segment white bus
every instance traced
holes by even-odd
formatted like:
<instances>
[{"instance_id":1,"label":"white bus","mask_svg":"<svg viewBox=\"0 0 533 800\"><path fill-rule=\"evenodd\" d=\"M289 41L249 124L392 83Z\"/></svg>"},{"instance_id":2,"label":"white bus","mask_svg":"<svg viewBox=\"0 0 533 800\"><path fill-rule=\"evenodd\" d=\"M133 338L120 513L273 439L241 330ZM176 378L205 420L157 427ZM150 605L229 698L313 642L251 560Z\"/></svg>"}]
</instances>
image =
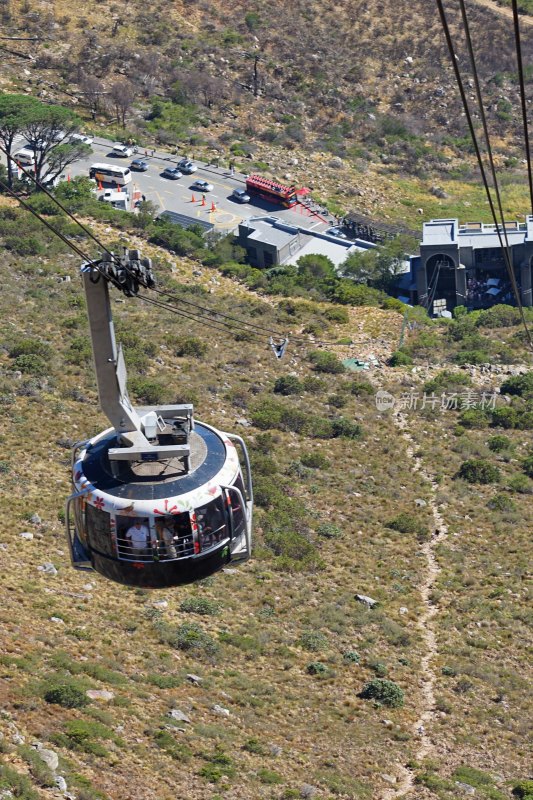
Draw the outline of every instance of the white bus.
<instances>
[{"instance_id":1,"label":"white bus","mask_svg":"<svg viewBox=\"0 0 533 800\"><path fill-rule=\"evenodd\" d=\"M101 183L106 183L123 186L131 182L131 173L129 168L102 163L92 164L89 170L89 177Z\"/></svg>"}]
</instances>

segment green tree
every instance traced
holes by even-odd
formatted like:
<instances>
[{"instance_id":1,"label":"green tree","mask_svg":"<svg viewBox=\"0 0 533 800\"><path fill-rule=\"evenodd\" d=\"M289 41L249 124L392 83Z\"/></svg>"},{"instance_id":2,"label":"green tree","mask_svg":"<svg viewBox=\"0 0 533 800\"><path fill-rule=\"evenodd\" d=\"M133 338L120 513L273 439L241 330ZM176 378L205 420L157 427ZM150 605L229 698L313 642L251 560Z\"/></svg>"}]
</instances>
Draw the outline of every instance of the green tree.
<instances>
[{"instance_id":1,"label":"green tree","mask_svg":"<svg viewBox=\"0 0 533 800\"><path fill-rule=\"evenodd\" d=\"M309 254L298 259L297 263L298 271L298 284L306 288L311 289L324 282L330 282L336 279L335 269L333 262L326 256L318 254Z\"/></svg>"},{"instance_id":2,"label":"green tree","mask_svg":"<svg viewBox=\"0 0 533 800\"><path fill-rule=\"evenodd\" d=\"M404 263L410 253L414 252L419 248L416 240L409 236L401 235L378 247L353 253L345 261L343 267L343 274L351 278L357 283L362 283L387 291L397 276L404 268Z\"/></svg>"},{"instance_id":3,"label":"green tree","mask_svg":"<svg viewBox=\"0 0 533 800\"><path fill-rule=\"evenodd\" d=\"M22 131L28 116L38 103L34 98L23 95L1 93L0 96L0 143L7 153L8 161L12 153L14 140ZM10 187L13 185L13 177L11 169L8 169L7 180Z\"/></svg>"},{"instance_id":4,"label":"green tree","mask_svg":"<svg viewBox=\"0 0 533 800\"><path fill-rule=\"evenodd\" d=\"M69 165L92 152L91 147L81 142L68 141L69 136L79 130L80 124L79 118L70 110L56 105L48 106L35 100L33 105L25 111L20 130L28 142L29 146L35 153L35 177L37 181L52 180L59 176Z\"/></svg>"}]
</instances>

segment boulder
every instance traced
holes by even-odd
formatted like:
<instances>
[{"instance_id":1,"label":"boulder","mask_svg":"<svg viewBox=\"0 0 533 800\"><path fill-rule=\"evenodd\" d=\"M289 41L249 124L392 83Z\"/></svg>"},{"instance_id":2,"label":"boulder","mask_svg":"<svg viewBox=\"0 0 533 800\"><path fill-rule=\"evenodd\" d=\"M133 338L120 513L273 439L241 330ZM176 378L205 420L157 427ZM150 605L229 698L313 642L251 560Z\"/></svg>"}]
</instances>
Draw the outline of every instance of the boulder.
<instances>
[{"instance_id":1,"label":"boulder","mask_svg":"<svg viewBox=\"0 0 533 800\"><path fill-rule=\"evenodd\" d=\"M354 598L369 608L375 607L379 602L368 596L364 595L356 594Z\"/></svg>"},{"instance_id":2,"label":"boulder","mask_svg":"<svg viewBox=\"0 0 533 800\"><path fill-rule=\"evenodd\" d=\"M48 766L51 771L55 772L57 769L59 764L59 760L58 756L54 751L40 747L37 751L39 756L44 763Z\"/></svg>"},{"instance_id":3,"label":"boulder","mask_svg":"<svg viewBox=\"0 0 533 800\"><path fill-rule=\"evenodd\" d=\"M168 714L172 719L190 724L191 720L185 713L178 709L171 709Z\"/></svg>"}]
</instances>

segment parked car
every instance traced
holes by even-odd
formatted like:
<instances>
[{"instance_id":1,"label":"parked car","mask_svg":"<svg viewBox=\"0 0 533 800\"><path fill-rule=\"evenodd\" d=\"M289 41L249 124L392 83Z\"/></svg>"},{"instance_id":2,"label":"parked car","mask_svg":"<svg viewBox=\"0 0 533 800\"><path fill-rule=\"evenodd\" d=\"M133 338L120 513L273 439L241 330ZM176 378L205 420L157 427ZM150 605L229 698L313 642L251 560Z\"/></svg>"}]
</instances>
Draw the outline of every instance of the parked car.
<instances>
[{"instance_id":1,"label":"parked car","mask_svg":"<svg viewBox=\"0 0 533 800\"><path fill-rule=\"evenodd\" d=\"M183 173L176 167L166 167L161 174L161 177L172 180L176 180L182 177Z\"/></svg>"},{"instance_id":2,"label":"parked car","mask_svg":"<svg viewBox=\"0 0 533 800\"><path fill-rule=\"evenodd\" d=\"M250 197L244 189L237 188L232 191L231 195L231 199L232 199L240 203L246 203L250 202Z\"/></svg>"},{"instance_id":3,"label":"parked car","mask_svg":"<svg viewBox=\"0 0 533 800\"><path fill-rule=\"evenodd\" d=\"M132 156L134 152L132 148L126 145L120 144L114 144L112 151L115 156L128 158Z\"/></svg>"},{"instance_id":4,"label":"parked car","mask_svg":"<svg viewBox=\"0 0 533 800\"><path fill-rule=\"evenodd\" d=\"M23 148L12 155L13 160L23 166L35 166L35 152L29 148Z\"/></svg>"},{"instance_id":5,"label":"parked car","mask_svg":"<svg viewBox=\"0 0 533 800\"><path fill-rule=\"evenodd\" d=\"M147 162L142 159L137 158L132 160L130 164L130 169L134 171L144 172L147 171L149 166Z\"/></svg>"},{"instance_id":6,"label":"parked car","mask_svg":"<svg viewBox=\"0 0 533 800\"><path fill-rule=\"evenodd\" d=\"M204 180L200 179L193 182L191 186L192 189L202 192L209 192L213 191L214 187L213 185Z\"/></svg>"},{"instance_id":7,"label":"parked car","mask_svg":"<svg viewBox=\"0 0 533 800\"><path fill-rule=\"evenodd\" d=\"M73 142L78 142L90 145L94 142L94 137L80 133L75 133L70 136L70 140Z\"/></svg>"},{"instance_id":8,"label":"parked car","mask_svg":"<svg viewBox=\"0 0 533 800\"><path fill-rule=\"evenodd\" d=\"M191 174L197 171L197 165L190 160L186 159L182 159L178 164L178 168L185 174Z\"/></svg>"},{"instance_id":9,"label":"parked car","mask_svg":"<svg viewBox=\"0 0 533 800\"><path fill-rule=\"evenodd\" d=\"M343 238L343 239L347 238L340 227L331 227L326 230L325 233L339 238Z\"/></svg>"}]
</instances>

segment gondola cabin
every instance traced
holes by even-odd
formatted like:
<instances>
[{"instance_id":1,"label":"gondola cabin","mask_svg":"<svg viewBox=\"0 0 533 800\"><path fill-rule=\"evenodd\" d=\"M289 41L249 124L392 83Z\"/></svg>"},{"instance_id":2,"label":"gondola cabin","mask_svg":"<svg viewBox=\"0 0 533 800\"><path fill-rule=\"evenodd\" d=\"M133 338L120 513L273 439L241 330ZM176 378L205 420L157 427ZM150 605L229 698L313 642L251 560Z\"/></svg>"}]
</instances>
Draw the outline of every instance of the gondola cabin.
<instances>
[{"instance_id":1,"label":"gondola cabin","mask_svg":"<svg viewBox=\"0 0 533 800\"><path fill-rule=\"evenodd\" d=\"M152 588L176 586L196 581L214 573L229 562L248 558L251 552L252 490L249 460L244 442L240 437L221 432L209 425L194 420L192 404L133 408L127 395L125 366L121 350L115 344L106 275L112 273L115 286L116 266L100 262L98 270L92 265L83 272L101 407L114 425L90 440L75 444L72 455L73 492L66 505L66 528L72 563L75 568L96 571L105 577L126 585ZM136 287L130 276L140 275L143 285L150 274L145 259L141 262L136 251L131 251L122 259L131 291Z\"/></svg>"}]
</instances>

